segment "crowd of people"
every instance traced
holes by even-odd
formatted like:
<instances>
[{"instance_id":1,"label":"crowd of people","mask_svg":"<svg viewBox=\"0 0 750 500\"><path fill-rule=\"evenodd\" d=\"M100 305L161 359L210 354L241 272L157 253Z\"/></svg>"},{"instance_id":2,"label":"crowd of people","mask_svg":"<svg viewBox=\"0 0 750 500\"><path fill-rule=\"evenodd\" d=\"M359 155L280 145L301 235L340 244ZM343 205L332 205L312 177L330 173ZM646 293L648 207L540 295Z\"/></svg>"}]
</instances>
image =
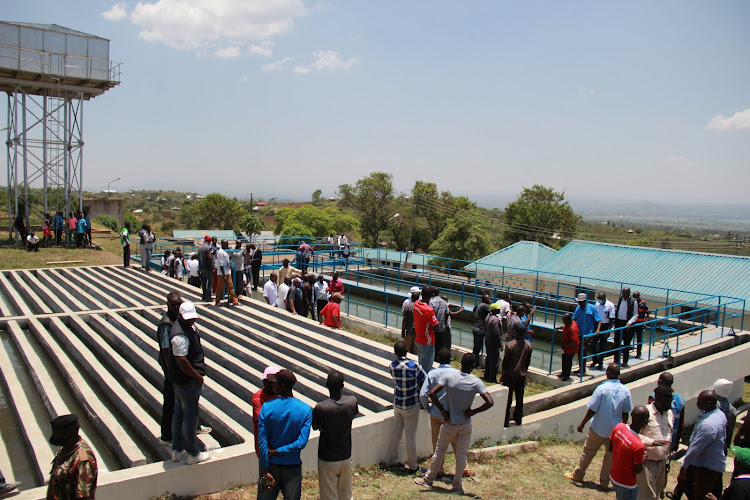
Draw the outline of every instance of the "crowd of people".
<instances>
[{"instance_id":1,"label":"crowd of people","mask_svg":"<svg viewBox=\"0 0 750 500\"><path fill-rule=\"evenodd\" d=\"M685 415L685 399L671 388L675 379L670 372L662 372L653 391L646 404L633 407L630 390L619 381L620 365L611 362L606 369L607 379L596 388L587 405L587 412L576 429L582 433L585 425L590 423L581 457L574 471L565 473L565 477L575 482L583 482L587 469L600 448L604 447L604 457L599 476L599 489L607 492L611 481L618 500L640 499L655 500L666 497L678 499L685 495L687 499L745 498L750 489L750 462L750 435L748 431L750 419L746 420L734 440L735 461L733 479L727 490L723 489L722 475L725 469L726 455L734 434L737 412L728 400L733 386L731 380L717 379L712 389L700 392L696 404L701 415L691 434L687 451L684 455L674 491L665 491L671 463L675 457L684 431Z\"/></svg>"},{"instance_id":2,"label":"crowd of people","mask_svg":"<svg viewBox=\"0 0 750 500\"><path fill-rule=\"evenodd\" d=\"M38 252L39 248L46 248L54 245L59 246L65 245L69 247L73 245L77 248L85 248L93 244L91 234L91 221L87 211L70 212L66 218L61 210L56 214L45 213L42 225L35 230L27 229L24 219L26 213L20 210L14 222L14 227L18 232L28 252ZM40 240L38 232L43 236Z\"/></svg>"}]
</instances>

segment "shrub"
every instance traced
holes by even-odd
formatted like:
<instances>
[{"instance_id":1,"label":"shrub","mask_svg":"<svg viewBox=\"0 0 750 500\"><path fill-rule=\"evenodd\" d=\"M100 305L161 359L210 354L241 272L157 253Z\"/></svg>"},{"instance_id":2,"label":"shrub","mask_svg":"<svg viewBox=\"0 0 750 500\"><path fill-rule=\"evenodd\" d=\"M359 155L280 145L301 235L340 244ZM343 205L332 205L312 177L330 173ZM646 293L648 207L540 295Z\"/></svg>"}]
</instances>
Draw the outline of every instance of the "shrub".
<instances>
[{"instance_id":1,"label":"shrub","mask_svg":"<svg viewBox=\"0 0 750 500\"><path fill-rule=\"evenodd\" d=\"M118 221L109 215L104 214L99 216L94 220L115 232L119 232L119 225Z\"/></svg>"}]
</instances>

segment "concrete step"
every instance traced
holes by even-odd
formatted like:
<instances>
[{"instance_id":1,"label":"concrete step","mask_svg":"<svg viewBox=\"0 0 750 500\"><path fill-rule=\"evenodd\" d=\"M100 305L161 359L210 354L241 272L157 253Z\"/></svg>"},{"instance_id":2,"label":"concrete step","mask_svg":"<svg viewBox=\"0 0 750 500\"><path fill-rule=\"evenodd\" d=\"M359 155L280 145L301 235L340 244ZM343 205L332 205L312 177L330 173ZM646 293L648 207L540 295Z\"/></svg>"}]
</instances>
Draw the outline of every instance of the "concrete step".
<instances>
[{"instance_id":1,"label":"concrete step","mask_svg":"<svg viewBox=\"0 0 750 500\"><path fill-rule=\"evenodd\" d=\"M392 350L380 343L368 344L363 344L359 336L321 326L317 322L310 319L297 317L283 313L281 322L266 310L253 310L251 314L244 314L244 309L234 309L227 314L234 317L241 316L240 320L252 329L269 334L273 336L282 335L292 344L301 348L306 351L317 351L317 355L328 361L335 361L346 358L359 373L365 374L372 383L381 384L390 392L392 383L390 375L383 367L388 365L392 359ZM355 347L358 356L351 357Z\"/></svg>"},{"instance_id":2,"label":"concrete step","mask_svg":"<svg viewBox=\"0 0 750 500\"><path fill-rule=\"evenodd\" d=\"M40 284L44 286L49 290L73 311L81 311L96 308L93 304L86 304L86 296L79 296L63 281L59 279L59 276L54 276L47 270L43 270L31 271Z\"/></svg>"},{"instance_id":3,"label":"concrete step","mask_svg":"<svg viewBox=\"0 0 750 500\"><path fill-rule=\"evenodd\" d=\"M37 295L44 300L55 313L70 313L74 311L59 297L57 293L52 292L48 287L37 278L34 272L26 270L21 270L17 272L19 277L23 279L35 292Z\"/></svg>"},{"instance_id":4,"label":"concrete step","mask_svg":"<svg viewBox=\"0 0 750 500\"><path fill-rule=\"evenodd\" d=\"M211 361L209 378L213 376L214 370L219 379L226 382L232 379L236 381L243 380L244 387L240 387L238 396L246 398L251 404L252 396L262 385L261 381L262 373L266 366L275 364L262 357L262 353L255 353L229 341L222 341L220 336L215 336L210 329L211 324L200 324L202 343L204 350L211 350L211 355L206 358ZM301 393L298 387L304 384L313 385L310 381L298 375L298 385L294 388L298 393L296 397L313 407L319 399L312 399ZM253 356L262 368L257 368L245 362L243 354L249 356ZM144 319L149 318L155 320L157 311L144 311ZM231 389L238 383L236 382L227 387ZM253 428L250 421L248 427Z\"/></svg>"},{"instance_id":5,"label":"concrete step","mask_svg":"<svg viewBox=\"0 0 750 500\"><path fill-rule=\"evenodd\" d=\"M86 269L86 276L94 280L98 283L104 284L124 302L129 302L138 305L143 305L147 306L156 305L163 303L165 299L149 291L140 287L123 287L124 277L115 273L104 271L102 268L96 267Z\"/></svg>"},{"instance_id":6,"label":"concrete step","mask_svg":"<svg viewBox=\"0 0 750 500\"><path fill-rule=\"evenodd\" d=\"M322 349L305 339L313 337L317 334L311 331L300 331L294 336L276 329L276 325L265 327L266 333L248 328L247 324L241 322L241 313L226 313L222 315L217 314L213 308L201 306L205 312L203 316L221 325L217 330L227 330L224 337L238 343L247 345L253 352L260 353L280 366L295 367L297 371L313 381L312 389L317 393L318 388L325 386L325 381L330 370L335 369L345 374L347 381L346 389L358 398L360 406L376 412L384 410L392 406L392 387L376 381L369 373L362 373L363 369L352 356L331 356L329 351ZM319 401L328 395L315 395L308 396ZM385 370L385 362L380 370ZM234 332L243 332L243 335Z\"/></svg>"},{"instance_id":7,"label":"concrete step","mask_svg":"<svg viewBox=\"0 0 750 500\"><path fill-rule=\"evenodd\" d=\"M5 298L6 307L9 313L5 316L24 315L33 315L34 312L15 289L7 277L10 273L0 272L0 287Z\"/></svg>"},{"instance_id":8,"label":"concrete step","mask_svg":"<svg viewBox=\"0 0 750 500\"><path fill-rule=\"evenodd\" d=\"M298 378L298 384L295 388L297 392L317 402L325 399L328 395L324 388L328 372L332 368L338 369L352 378L353 372L341 366L332 365L328 367L321 364L314 360L313 352L301 357L298 349L286 346L280 349L278 345L267 345L259 339L260 335L246 336L234 332L245 331L245 327L240 324L228 319L202 334L222 350L236 356L245 363L253 366L260 371L265 368L265 363L286 367L293 369ZM345 392L357 396L361 410L376 411L391 403L380 399L375 395L352 384L348 384ZM213 322L219 317L211 310L213 306L200 306L201 311L204 321ZM264 359L263 364L259 363L260 359ZM290 353L295 353L293 358ZM215 334L216 330L221 334Z\"/></svg>"},{"instance_id":9,"label":"concrete step","mask_svg":"<svg viewBox=\"0 0 750 500\"><path fill-rule=\"evenodd\" d=\"M93 309L95 310L122 307L108 301L105 297L98 293L80 285L79 281L73 276L69 274L65 268L60 269L50 269L46 274L52 282L58 283L70 294L86 305L82 310L88 310Z\"/></svg>"},{"instance_id":10,"label":"concrete step","mask_svg":"<svg viewBox=\"0 0 750 500\"><path fill-rule=\"evenodd\" d=\"M28 306L32 310L37 314L50 314L54 312L60 312L62 311L52 309L48 304L51 299L44 300L20 277L18 272L12 272L8 274L8 279L12 284Z\"/></svg>"},{"instance_id":11,"label":"concrete step","mask_svg":"<svg viewBox=\"0 0 750 500\"><path fill-rule=\"evenodd\" d=\"M195 302L200 302L202 297L200 289L191 286L184 282L166 277L158 273L145 273L130 267L127 271L130 282L138 284L139 288L147 288L154 292L162 297L160 303L165 303L167 294L172 291L178 291L182 296L184 300Z\"/></svg>"},{"instance_id":12,"label":"concrete step","mask_svg":"<svg viewBox=\"0 0 750 500\"><path fill-rule=\"evenodd\" d=\"M247 408L247 403L233 395L227 390L208 381L200 402L201 411L200 416L201 420L214 429L213 434L225 445L235 444L246 441L251 438L251 434L247 426L242 425L242 421L236 421L227 415L227 411L236 413L240 416L245 415ZM124 312L124 318L112 313L107 315L106 323L114 328L121 334L119 341L124 345L129 345L130 352L127 357L134 369L154 380L163 379L163 375L157 360L158 353L155 339L151 338L140 329L132 325L131 321L138 322L139 315L132 311ZM151 325L152 331L155 336L156 325ZM158 414L160 414L162 397L160 400ZM238 408L233 410L233 403ZM227 400L233 401L227 405Z\"/></svg>"},{"instance_id":13,"label":"concrete step","mask_svg":"<svg viewBox=\"0 0 750 500\"><path fill-rule=\"evenodd\" d=\"M17 354L22 360L27 371L35 387L38 396L47 411L47 417L51 420L58 416L72 413L79 414L78 409L69 407L63 400L53 380L53 376L44 361L39 357L25 334L16 322L9 322L8 329L11 340L16 348ZM86 429L85 420L81 419L81 435L91 446L97 457L103 457L109 451L97 449L98 441ZM109 470L104 461L100 460L98 464L99 470L105 472Z\"/></svg>"},{"instance_id":14,"label":"concrete step","mask_svg":"<svg viewBox=\"0 0 750 500\"><path fill-rule=\"evenodd\" d=\"M119 308L135 307L141 305L139 302L131 299L126 295L120 287L114 287L100 279L90 268L68 268L64 270L77 279L84 289L88 289L101 294L107 298L113 304L109 307Z\"/></svg>"},{"instance_id":15,"label":"concrete step","mask_svg":"<svg viewBox=\"0 0 750 500\"><path fill-rule=\"evenodd\" d=\"M63 277L69 283L75 286L76 291L79 295L84 294L90 299L95 299L97 303L103 305L102 309L112 308L113 309L128 307L131 305L120 301L111 295L109 290L103 289L99 286L91 283L88 278L75 271L75 268L62 268L53 270L53 272Z\"/></svg>"},{"instance_id":16,"label":"concrete step","mask_svg":"<svg viewBox=\"0 0 750 500\"><path fill-rule=\"evenodd\" d=\"M109 446L110 453L116 458L123 467L131 467L146 463L146 458L123 425L120 417L112 413L109 402L102 401L99 396L90 385L83 374L83 367L78 360L73 358L55 341L47 328L38 319L30 318L28 322L28 327L69 386L72 393L84 413L78 417L86 418ZM50 318L50 324L57 320L57 328L67 328L55 318Z\"/></svg>"},{"instance_id":17,"label":"concrete step","mask_svg":"<svg viewBox=\"0 0 750 500\"><path fill-rule=\"evenodd\" d=\"M30 399L32 395L26 388L22 387L15 370L9 354L6 348L10 347L3 343L0 347L0 364L3 368L0 372L5 391L9 398L8 404L11 408L26 444L27 451L31 458L32 472L39 486L44 484L49 465L52 461L55 453L48 442L49 432L45 427L44 418L40 418L34 408Z\"/></svg>"}]
</instances>

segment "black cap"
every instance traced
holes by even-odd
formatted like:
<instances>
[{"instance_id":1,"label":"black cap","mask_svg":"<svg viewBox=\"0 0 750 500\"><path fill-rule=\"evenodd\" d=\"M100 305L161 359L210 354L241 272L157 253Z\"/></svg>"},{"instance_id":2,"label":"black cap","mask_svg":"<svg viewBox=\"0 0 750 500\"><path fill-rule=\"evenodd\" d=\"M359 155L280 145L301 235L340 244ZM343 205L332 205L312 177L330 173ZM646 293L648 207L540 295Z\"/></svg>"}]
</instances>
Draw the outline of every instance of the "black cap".
<instances>
[{"instance_id":1,"label":"black cap","mask_svg":"<svg viewBox=\"0 0 750 500\"><path fill-rule=\"evenodd\" d=\"M73 414L68 414L66 415L58 416L58 417L50 421L50 426L53 431L65 428L74 425L78 425L78 417Z\"/></svg>"},{"instance_id":2,"label":"black cap","mask_svg":"<svg viewBox=\"0 0 750 500\"><path fill-rule=\"evenodd\" d=\"M295 385L297 381L295 375L290 371L285 369L281 369L276 375L276 381L280 383L286 387L291 388Z\"/></svg>"}]
</instances>

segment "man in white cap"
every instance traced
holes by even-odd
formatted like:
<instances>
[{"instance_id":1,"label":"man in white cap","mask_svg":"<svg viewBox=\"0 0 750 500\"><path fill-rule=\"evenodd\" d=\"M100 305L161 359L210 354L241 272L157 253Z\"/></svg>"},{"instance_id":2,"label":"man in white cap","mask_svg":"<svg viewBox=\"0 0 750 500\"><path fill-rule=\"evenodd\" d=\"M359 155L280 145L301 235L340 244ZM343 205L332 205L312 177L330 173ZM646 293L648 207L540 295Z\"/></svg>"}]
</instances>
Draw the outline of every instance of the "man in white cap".
<instances>
[{"instance_id":1,"label":"man in white cap","mask_svg":"<svg viewBox=\"0 0 750 500\"><path fill-rule=\"evenodd\" d=\"M175 405L172 424L172 460L178 462L182 460L183 451L187 452L186 463L190 465L209 460L212 456L200 450L196 432L198 417L198 405L206 371L203 351L195 322L198 317L194 303L184 301L179 307L179 317L173 324L169 334L172 351L169 362L169 378L173 383L175 398Z\"/></svg>"},{"instance_id":2,"label":"man in white cap","mask_svg":"<svg viewBox=\"0 0 750 500\"><path fill-rule=\"evenodd\" d=\"M410 296L405 299L402 305L402 321L401 330L402 338L407 345L408 353L416 354L415 340L416 334L414 327L414 319L413 310L414 304L419 298L422 290L416 286L410 288Z\"/></svg>"},{"instance_id":3,"label":"man in white cap","mask_svg":"<svg viewBox=\"0 0 750 500\"><path fill-rule=\"evenodd\" d=\"M719 379L714 383L713 390L717 397L718 401L718 407L724 414L727 420L726 429L725 454L732 442L738 412L728 399L731 394L733 384L730 380L724 379Z\"/></svg>"}]
</instances>

